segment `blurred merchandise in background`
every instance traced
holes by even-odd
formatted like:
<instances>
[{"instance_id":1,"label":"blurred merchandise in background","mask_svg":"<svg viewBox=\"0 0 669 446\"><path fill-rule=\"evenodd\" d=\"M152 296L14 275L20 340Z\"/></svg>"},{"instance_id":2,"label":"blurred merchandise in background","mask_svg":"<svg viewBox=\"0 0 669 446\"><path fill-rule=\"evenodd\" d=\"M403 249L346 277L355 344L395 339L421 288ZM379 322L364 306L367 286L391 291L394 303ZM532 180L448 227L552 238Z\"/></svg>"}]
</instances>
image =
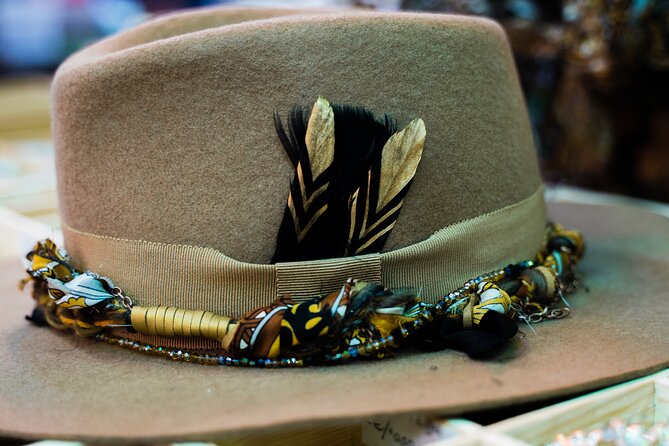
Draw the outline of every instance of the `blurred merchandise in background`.
<instances>
[{"instance_id":1,"label":"blurred merchandise in background","mask_svg":"<svg viewBox=\"0 0 669 446\"><path fill-rule=\"evenodd\" d=\"M146 17L146 9L142 3L130 0L107 1L100 0L0 0L0 64L4 73L27 73L37 70L52 70L69 54L81 47L108 34L116 32L140 22Z\"/></svg>"},{"instance_id":2,"label":"blurred merchandise in background","mask_svg":"<svg viewBox=\"0 0 669 446\"><path fill-rule=\"evenodd\" d=\"M225 3L248 5L300 7L341 7L352 6L385 10L413 10L489 16L500 22L509 36L526 97L544 175L548 182L571 184L599 190L669 202L669 33L669 0L304 0L296 1L130 0L0 0L0 146L9 139L36 139L48 137L47 81L34 78L48 76L68 54L96 40L134 25L154 15L183 8Z\"/></svg>"},{"instance_id":3,"label":"blurred merchandise in background","mask_svg":"<svg viewBox=\"0 0 669 446\"><path fill-rule=\"evenodd\" d=\"M596 189L669 202L669 1L665 0L520 0L492 1L403 0L402 8L429 11L442 11L490 16L502 23L510 38L526 97L542 167L547 181L569 183Z\"/></svg>"}]
</instances>

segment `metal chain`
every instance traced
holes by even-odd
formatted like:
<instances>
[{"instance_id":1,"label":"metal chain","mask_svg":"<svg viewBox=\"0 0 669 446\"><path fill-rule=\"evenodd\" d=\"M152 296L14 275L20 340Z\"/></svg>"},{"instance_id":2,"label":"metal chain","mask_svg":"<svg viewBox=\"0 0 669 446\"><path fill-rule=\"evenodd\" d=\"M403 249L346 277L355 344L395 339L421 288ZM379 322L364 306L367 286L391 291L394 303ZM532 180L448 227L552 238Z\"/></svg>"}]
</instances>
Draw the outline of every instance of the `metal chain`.
<instances>
[{"instance_id":1,"label":"metal chain","mask_svg":"<svg viewBox=\"0 0 669 446\"><path fill-rule=\"evenodd\" d=\"M570 313L570 309L566 307L559 307L555 308L545 307L542 311L531 314L527 317L527 320L532 323L537 323L543 320L557 319L561 319L568 316Z\"/></svg>"},{"instance_id":2,"label":"metal chain","mask_svg":"<svg viewBox=\"0 0 669 446\"><path fill-rule=\"evenodd\" d=\"M111 291L111 294L119 299L123 305L125 307L129 310L131 310L133 305L132 299L125 295L124 296L122 289L118 287L114 287Z\"/></svg>"}]
</instances>

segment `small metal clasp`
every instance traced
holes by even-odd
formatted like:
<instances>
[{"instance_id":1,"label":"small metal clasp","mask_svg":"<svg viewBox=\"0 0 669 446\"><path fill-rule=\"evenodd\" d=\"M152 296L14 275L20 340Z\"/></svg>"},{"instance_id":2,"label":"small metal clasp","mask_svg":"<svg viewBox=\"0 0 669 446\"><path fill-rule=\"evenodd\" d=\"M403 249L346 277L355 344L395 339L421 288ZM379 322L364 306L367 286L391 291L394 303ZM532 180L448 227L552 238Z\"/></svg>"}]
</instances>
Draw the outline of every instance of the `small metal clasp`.
<instances>
[{"instance_id":1,"label":"small metal clasp","mask_svg":"<svg viewBox=\"0 0 669 446\"><path fill-rule=\"evenodd\" d=\"M569 316L571 310L567 307L564 308L555 308L551 310L550 311L546 317L548 319L560 319Z\"/></svg>"},{"instance_id":2,"label":"small metal clasp","mask_svg":"<svg viewBox=\"0 0 669 446\"><path fill-rule=\"evenodd\" d=\"M120 299L121 303L129 310L132 309L133 303L131 299L128 296L124 295L122 289L118 287L114 287L111 291L111 294L116 297Z\"/></svg>"},{"instance_id":3,"label":"small metal clasp","mask_svg":"<svg viewBox=\"0 0 669 446\"><path fill-rule=\"evenodd\" d=\"M527 317L527 320L532 323L537 323L542 321L546 319L561 319L570 315L570 308L552 308L545 307L542 311L531 314Z\"/></svg>"},{"instance_id":4,"label":"small metal clasp","mask_svg":"<svg viewBox=\"0 0 669 446\"><path fill-rule=\"evenodd\" d=\"M547 309L544 309L543 311L531 314L527 317L528 322L532 323L536 323L540 322L545 318Z\"/></svg>"}]
</instances>

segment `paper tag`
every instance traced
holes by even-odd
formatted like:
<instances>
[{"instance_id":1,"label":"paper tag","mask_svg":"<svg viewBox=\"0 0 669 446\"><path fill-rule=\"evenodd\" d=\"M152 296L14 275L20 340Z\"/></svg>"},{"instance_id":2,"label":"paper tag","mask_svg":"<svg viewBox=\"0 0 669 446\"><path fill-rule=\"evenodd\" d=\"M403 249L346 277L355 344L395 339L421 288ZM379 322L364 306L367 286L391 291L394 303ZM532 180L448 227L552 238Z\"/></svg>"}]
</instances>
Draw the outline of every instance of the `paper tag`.
<instances>
[{"instance_id":1,"label":"paper tag","mask_svg":"<svg viewBox=\"0 0 669 446\"><path fill-rule=\"evenodd\" d=\"M422 416L395 416L391 417L376 417L363 423L362 428L362 441L365 446L418 446L439 440L459 435L455 431L447 429L443 429L441 423L435 423L432 419Z\"/></svg>"}]
</instances>

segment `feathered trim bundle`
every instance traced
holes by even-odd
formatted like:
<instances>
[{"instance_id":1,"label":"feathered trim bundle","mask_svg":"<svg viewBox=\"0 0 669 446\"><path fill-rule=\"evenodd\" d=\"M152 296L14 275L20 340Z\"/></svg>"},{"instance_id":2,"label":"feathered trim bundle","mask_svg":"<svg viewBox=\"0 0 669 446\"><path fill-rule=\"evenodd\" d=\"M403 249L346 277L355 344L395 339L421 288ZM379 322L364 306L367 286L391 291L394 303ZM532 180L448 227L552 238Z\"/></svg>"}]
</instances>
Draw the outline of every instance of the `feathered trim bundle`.
<instances>
[{"instance_id":1,"label":"feathered trim bundle","mask_svg":"<svg viewBox=\"0 0 669 446\"><path fill-rule=\"evenodd\" d=\"M414 321L420 313L422 305L415 294L404 290L389 290L378 284L359 282L349 279L338 291L322 296L297 302L287 296L266 307L255 309L236 322L235 332L227 349L232 355L251 358L304 357L342 351L359 343L360 339L380 339L400 328L404 323L408 324Z\"/></svg>"},{"instance_id":2,"label":"feathered trim bundle","mask_svg":"<svg viewBox=\"0 0 669 446\"><path fill-rule=\"evenodd\" d=\"M75 269L66 251L57 247L50 239L38 242L26 256L26 270L30 276L20 283L21 288L30 281L34 281L33 296L37 304L29 320L38 325L48 325L61 330L71 329L81 336L92 336L113 325L124 325L128 323L129 310L113 293L114 285L110 279L88 271L80 272Z\"/></svg>"},{"instance_id":3,"label":"feathered trim bundle","mask_svg":"<svg viewBox=\"0 0 669 446\"><path fill-rule=\"evenodd\" d=\"M282 222L279 230L273 262L282 262L342 257L381 251L396 222L402 205L421 158L426 134L422 119L414 119L402 130L397 133L395 123L386 115L379 121L365 108L333 105L320 96L314 105L308 118L301 108L294 108L290 114L286 131L279 116L275 114L275 123L279 137L295 169Z\"/></svg>"}]
</instances>

